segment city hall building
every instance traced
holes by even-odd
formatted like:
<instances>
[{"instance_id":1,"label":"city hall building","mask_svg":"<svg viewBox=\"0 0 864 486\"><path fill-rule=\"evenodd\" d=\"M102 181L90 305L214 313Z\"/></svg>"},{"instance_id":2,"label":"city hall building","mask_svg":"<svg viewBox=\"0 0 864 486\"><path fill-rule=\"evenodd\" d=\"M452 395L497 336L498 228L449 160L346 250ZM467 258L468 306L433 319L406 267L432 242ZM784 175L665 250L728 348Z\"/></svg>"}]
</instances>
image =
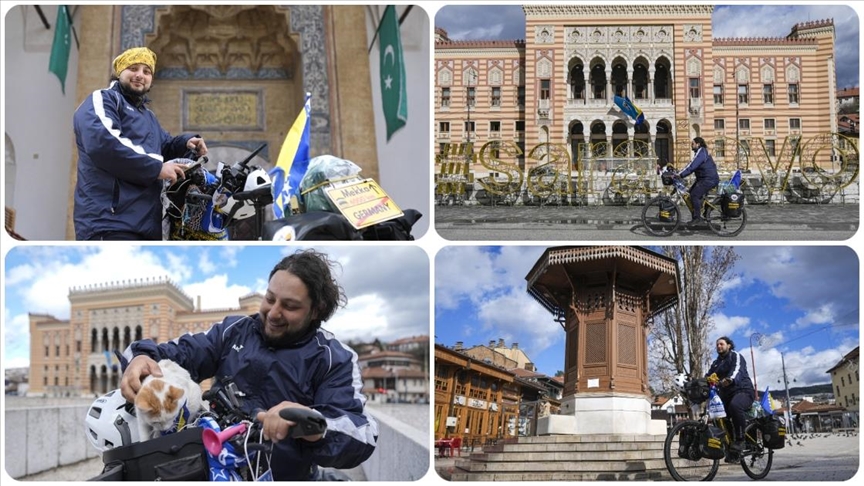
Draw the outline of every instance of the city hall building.
<instances>
[{"instance_id":1,"label":"city hall building","mask_svg":"<svg viewBox=\"0 0 864 486\"><path fill-rule=\"evenodd\" d=\"M62 320L46 314L29 314L30 326L30 357L29 396L85 396L100 395L119 387L122 374L117 358L113 356L113 350L123 351L133 340L150 339L159 343L169 341L189 332L196 333L205 331L228 315L249 315L257 313L263 298L261 294L255 293L239 298L239 307L201 311L200 296L196 303L172 281L165 278L152 278L70 288L70 319Z\"/></svg>"},{"instance_id":2,"label":"city hall building","mask_svg":"<svg viewBox=\"0 0 864 486\"><path fill-rule=\"evenodd\" d=\"M525 5L525 40L453 41L443 29L436 28L434 79L435 105L436 172L439 184L451 174L463 175L468 182L484 180L498 187L543 169L607 172L625 163L652 173L656 162L667 161L682 169L691 159L690 139L703 136L722 172L740 169L760 173L799 167L807 140L837 132L834 27L832 20L806 21L791 26L788 36L780 38L715 38L712 34L712 5ZM829 136L829 150L817 150L813 143L810 163L829 169L838 159ZM637 125L615 104L615 96L626 97L644 113L645 122Z\"/></svg>"}]
</instances>

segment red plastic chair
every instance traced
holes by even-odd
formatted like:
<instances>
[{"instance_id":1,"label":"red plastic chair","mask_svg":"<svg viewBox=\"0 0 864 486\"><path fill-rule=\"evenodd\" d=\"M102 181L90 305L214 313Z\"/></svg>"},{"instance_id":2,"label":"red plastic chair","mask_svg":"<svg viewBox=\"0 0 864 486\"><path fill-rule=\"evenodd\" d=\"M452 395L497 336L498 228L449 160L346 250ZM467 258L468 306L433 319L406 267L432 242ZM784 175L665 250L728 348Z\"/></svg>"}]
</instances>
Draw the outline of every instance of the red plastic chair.
<instances>
[{"instance_id":1,"label":"red plastic chair","mask_svg":"<svg viewBox=\"0 0 864 486\"><path fill-rule=\"evenodd\" d=\"M461 457L461 453L462 439L461 437L456 437L451 440L450 455L452 458L454 451Z\"/></svg>"}]
</instances>

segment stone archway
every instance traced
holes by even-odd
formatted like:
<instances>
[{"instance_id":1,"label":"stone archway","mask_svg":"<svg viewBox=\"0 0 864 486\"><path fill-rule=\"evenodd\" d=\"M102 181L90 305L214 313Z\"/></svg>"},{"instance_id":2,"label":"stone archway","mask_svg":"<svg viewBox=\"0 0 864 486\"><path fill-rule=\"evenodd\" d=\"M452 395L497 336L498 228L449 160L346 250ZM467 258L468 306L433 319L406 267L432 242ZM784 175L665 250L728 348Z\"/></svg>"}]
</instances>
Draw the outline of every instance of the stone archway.
<instances>
[{"instance_id":1,"label":"stone archway","mask_svg":"<svg viewBox=\"0 0 864 486\"><path fill-rule=\"evenodd\" d=\"M172 133L193 132L205 136L211 149L221 146L238 147L251 151L264 143L269 144L259 155L269 168L275 161L275 153L302 106L306 91L312 94L310 150L311 155L331 152L330 96L324 35L324 9L320 6L232 5L183 5L161 6L126 5L121 7L119 51L144 44L158 53L157 68L152 91L152 106L166 130Z\"/></svg>"}]
</instances>

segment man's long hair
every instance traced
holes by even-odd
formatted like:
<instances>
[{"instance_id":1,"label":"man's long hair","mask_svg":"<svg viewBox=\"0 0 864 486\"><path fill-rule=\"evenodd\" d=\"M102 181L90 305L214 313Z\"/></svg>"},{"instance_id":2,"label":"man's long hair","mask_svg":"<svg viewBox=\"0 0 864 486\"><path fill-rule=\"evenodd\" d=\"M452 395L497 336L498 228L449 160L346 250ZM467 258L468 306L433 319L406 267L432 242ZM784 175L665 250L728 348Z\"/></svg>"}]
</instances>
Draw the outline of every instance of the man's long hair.
<instances>
[{"instance_id":1,"label":"man's long hair","mask_svg":"<svg viewBox=\"0 0 864 486\"><path fill-rule=\"evenodd\" d=\"M346 305L347 299L342 288L332 276L332 268L335 264L328 256L313 249L299 250L282 259L269 274L268 282L277 271L286 271L299 278L306 286L316 318L312 323L313 328L318 329L323 321L327 321L334 313L337 307Z\"/></svg>"}]
</instances>

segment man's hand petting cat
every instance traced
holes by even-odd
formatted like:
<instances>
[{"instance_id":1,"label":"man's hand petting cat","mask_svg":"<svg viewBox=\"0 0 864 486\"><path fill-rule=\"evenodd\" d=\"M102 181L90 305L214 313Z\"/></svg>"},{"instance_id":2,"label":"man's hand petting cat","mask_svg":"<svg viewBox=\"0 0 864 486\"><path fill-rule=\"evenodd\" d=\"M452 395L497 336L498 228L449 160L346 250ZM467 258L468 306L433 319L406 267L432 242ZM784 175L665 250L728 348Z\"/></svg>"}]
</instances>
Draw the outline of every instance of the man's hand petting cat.
<instances>
[{"instance_id":1,"label":"man's hand petting cat","mask_svg":"<svg viewBox=\"0 0 864 486\"><path fill-rule=\"evenodd\" d=\"M156 377L162 377L163 373L156 361L145 355L139 355L131 360L124 373L121 382L121 393L127 401L134 402L136 396L142 385L142 379L147 376L152 375Z\"/></svg>"},{"instance_id":2,"label":"man's hand petting cat","mask_svg":"<svg viewBox=\"0 0 864 486\"><path fill-rule=\"evenodd\" d=\"M295 423L284 419L279 416L279 411L284 408L289 407L309 409L310 408L294 402L284 401L265 412L258 412L256 420L262 423L262 429L264 433L265 439L277 442L285 439L288 435L290 428L296 425ZM300 438L310 442L316 442L322 438L324 434L314 434L316 435L302 436Z\"/></svg>"}]
</instances>

